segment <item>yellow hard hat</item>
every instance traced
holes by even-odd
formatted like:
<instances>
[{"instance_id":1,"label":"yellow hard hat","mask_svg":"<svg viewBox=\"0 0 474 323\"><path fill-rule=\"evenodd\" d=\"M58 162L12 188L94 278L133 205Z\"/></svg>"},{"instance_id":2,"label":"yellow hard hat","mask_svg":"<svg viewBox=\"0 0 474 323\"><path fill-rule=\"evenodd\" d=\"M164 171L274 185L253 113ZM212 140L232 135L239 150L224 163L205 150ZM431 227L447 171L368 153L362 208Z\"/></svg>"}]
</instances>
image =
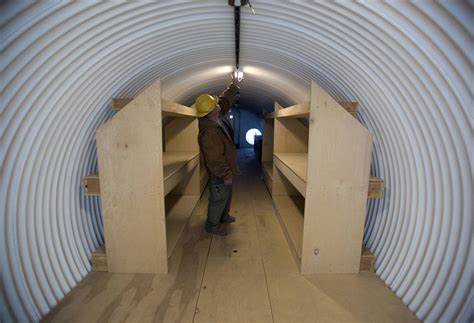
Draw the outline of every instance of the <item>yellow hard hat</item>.
<instances>
[{"instance_id":1,"label":"yellow hard hat","mask_svg":"<svg viewBox=\"0 0 474 323\"><path fill-rule=\"evenodd\" d=\"M195 102L195 106L197 110L197 116L200 117L206 116L207 114L211 112L218 102L218 98L219 97L208 94L202 94L197 98Z\"/></svg>"}]
</instances>

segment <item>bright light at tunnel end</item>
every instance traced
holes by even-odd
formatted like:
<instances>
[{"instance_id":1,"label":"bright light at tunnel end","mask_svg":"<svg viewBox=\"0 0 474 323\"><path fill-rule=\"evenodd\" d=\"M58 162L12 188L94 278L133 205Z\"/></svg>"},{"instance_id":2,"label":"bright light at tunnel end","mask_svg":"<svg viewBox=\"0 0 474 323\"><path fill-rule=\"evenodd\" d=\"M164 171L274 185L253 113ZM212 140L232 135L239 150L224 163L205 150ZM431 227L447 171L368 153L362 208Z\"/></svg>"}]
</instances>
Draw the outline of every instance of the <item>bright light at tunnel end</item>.
<instances>
[{"instance_id":1,"label":"bright light at tunnel end","mask_svg":"<svg viewBox=\"0 0 474 323\"><path fill-rule=\"evenodd\" d=\"M250 145L254 145L255 139L256 134L258 136L262 135L261 131L255 128L251 128L253 129L248 130L245 137L248 144L249 143Z\"/></svg>"}]
</instances>

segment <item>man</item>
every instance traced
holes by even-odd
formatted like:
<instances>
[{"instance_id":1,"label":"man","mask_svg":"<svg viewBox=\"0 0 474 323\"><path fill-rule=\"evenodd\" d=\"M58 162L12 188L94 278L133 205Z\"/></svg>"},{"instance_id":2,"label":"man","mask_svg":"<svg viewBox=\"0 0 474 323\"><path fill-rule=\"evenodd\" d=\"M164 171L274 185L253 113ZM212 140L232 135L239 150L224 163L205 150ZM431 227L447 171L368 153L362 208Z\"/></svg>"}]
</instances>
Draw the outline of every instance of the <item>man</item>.
<instances>
[{"instance_id":1,"label":"man","mask_svg":"<svg viewBox=\"0 0 474 323\"><path fill-rule=\"evenodd\" d=\"M199 119L199 130L198 141L210 179L208 187L209 191L209 200L206 227L206 231L214 234L224 236L228 234L227 230L221 226L221 223L230 223L235 222L235 218L229 214L232 195L232 178L240 173L237 159L236 150L233 141L233 130L229 121L225 116L230 109L235 99L236 94L239 89L240 81L232 76L232 82L227 88L219 97L208 94L202 94L196 99L195 106L197 110Z\"/></svg>"}]
</instances>

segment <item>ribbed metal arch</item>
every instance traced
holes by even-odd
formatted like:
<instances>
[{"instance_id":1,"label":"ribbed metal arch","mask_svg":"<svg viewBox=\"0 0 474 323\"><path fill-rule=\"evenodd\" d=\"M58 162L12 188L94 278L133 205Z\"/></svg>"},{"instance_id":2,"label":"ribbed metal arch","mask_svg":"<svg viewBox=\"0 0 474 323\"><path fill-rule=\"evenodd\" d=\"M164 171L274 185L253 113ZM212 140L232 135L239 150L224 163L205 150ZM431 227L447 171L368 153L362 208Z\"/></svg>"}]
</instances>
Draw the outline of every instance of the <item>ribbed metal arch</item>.
<instances>
[{"instance_id":1,"label":"ribbed metal arch","mask_svg":"<svg viewBox=\"0 0 474 323\"><path fill-rule=\"evenodd\" d=\"M472 7L463 1L433 2L295 2L260 0L254 3L258 14L251 15L246 7L242 9L240 63L246 75L241 91L241 108L271 111L275 100L285 106L309 100L309 81L315 80L337 99L359 101L359 119L374 135L372 174L385 178L385 198L368 202L364 242L376 255L376 272L420 319L428 321L467 321L473 317L472 290L473 257L472 246L472 121L473 117L472 80ZM162 79L164 98L190 105L200 92L220 92L229 80L235 59L234 50L233 10L222 0L201 2L185 1L161 2L4 2L0 8L2 89L1 123L2 201L1 241L2 293L0 300L1 321L36 321L48 311L90 271L90 253L104 241L99 198L84 196L81 186L83 176L97 171L95 130L113 115L109 105L112 97L134 97L157 79Z\"/></svg>"}]
</instances>

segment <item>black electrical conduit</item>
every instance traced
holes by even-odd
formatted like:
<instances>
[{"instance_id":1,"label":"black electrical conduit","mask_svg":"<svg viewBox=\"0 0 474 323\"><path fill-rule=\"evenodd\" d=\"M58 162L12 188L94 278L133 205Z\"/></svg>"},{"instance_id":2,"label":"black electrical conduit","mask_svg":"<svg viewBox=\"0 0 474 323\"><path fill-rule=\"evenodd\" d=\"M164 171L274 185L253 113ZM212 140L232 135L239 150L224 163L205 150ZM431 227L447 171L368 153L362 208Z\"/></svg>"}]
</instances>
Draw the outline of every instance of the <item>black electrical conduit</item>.
<instances>
[{"instance_id":1,"label":"black electrical conduit","mask_svg":"<svg viewBox=\"0 0 474 323\"><path fill-rule=\"evenodd\" d=\"M240 6L235 6L234 9L234 13L235 33L235 43L236 61L236 69L239 69L239 61L240 41Z\"/></svg>"}]
</instances>

